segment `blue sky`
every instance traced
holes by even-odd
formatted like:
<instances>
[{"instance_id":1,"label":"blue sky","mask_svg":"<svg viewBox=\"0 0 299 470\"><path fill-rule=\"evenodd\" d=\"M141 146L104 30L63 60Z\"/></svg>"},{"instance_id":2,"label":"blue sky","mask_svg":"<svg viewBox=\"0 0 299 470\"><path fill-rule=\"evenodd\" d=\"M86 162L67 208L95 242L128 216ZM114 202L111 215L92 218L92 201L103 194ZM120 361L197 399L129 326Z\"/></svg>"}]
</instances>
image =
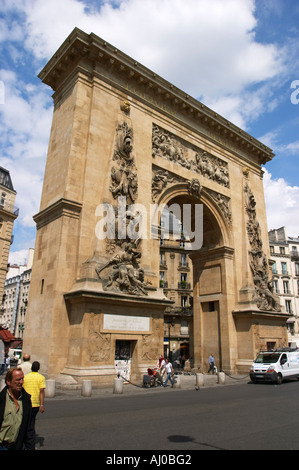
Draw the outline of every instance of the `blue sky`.
<instances>
[{"instance_id":1,"label":"blue sky","mask_svg":"<svg viewBox=\"0 0 299 470\"><path fill-rule=\"evenodd\" d=\"M10 262L24 262L28 248L34 247L35 227L32 216L38 212L52 116L52 90L40 82L37 75L75 26L88 33L93 32L213 109L273 149L276 156L265 168L264 185L269 229L285 225L290 236L299 236L298 206L299 202L299 103L299 33L299 2L292 0L118 0L111 1L80 0L0 0L0 165L9 170L17 193L16 205L21 210L14 227L14 242L11 248Z\"/></svg>"}]
</instances>

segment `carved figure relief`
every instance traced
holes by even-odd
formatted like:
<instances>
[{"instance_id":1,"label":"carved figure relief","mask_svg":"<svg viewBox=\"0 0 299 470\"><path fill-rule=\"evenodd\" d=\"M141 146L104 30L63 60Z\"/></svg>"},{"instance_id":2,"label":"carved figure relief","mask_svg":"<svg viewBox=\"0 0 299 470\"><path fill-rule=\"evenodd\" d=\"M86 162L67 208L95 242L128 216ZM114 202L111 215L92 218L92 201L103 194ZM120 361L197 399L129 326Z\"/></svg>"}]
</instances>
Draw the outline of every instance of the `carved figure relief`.
<instances>
[{"instance_id":1,"label":"carved figure relief","mask_svg":"<svg viewBox=\"0 0 299 470\"><path fill-rule=\"evenodd\" d=\"M152 190L152 201L155 202L157 198L162 191L171 185L180 182L185 182L186 180L185 179L170 173L169 171L157 167L153 167Z\"/></svg>"},{"instance_id":2,"label":"carved figure relief","mask_svg":"<svg viewBox=\"0 0 299 470\"><path fill-rule=\"evenodd\" d=\"M103 282L103 289L116 292L121 292L134 295L148 295L146 288L147 283L145 282L144 275L144 270L139 265L139 261L141 257L141 253L138 248L141 239L133 241L125 241L120 248L120 250L103 266L96 269L97 275ZM101 277L103 271L106 271L105 278Z\"/></svg>"},{"instance_id":3,"label":"carved figure relief","mask_svg":"<svg viewBox=\"0 0 299 470\"><path fill-rule=\"evenodd\" d=\"M145 360L153 361L155 357L153 354L152 347L152 340L151 336L153 335L143 335L142 338L142 359Z\"/></svg>"},{"instance_id":4,"label":"carved figure relief","mask_svg":"<svg viewBox=\"0 0 299 470\"><path fill-rule=\"evenodd\" d=\"M110 360L111 342L111 334L106 334L100 333L99 315L91 314L90 317L89 326L88 343L89 355L90 361L95 362L108 361Z\"/></svg>"},{"instance_id":5,"label":"carved figure relief","mask_svg":"<svg viewBox=\"0 0 299 470\"><path fill-rule=\"evenodd\" d=\"M214 156L199 148L190 148L187 143L184 143L167 131L156 125L153 125L152 148L152 155L154 159L157 156L165 158L218 183L223 186L229 187L229 177L228 164L224 161Z\"/></svg>"},{"instance_id":6,"label":"carved figure relief","mask_svg":"<svg viewBox=\"0 0 299 470\"><path fill-rule=\"evenodd\" d=\"M263 251L263 246L261 236L261 231L259 223L256 216L256 202L253 194L247 183L246 184L244 189L246 198L245 206L248 217L247 230L251 250L249 251L250 257L250 266L253 274L253 278L255 289L255 294L253 300L257 305L259 309L268 311L273 310L279 312L281 311L281 307L277 299L273 293L272 282L269 278L269 269L267 257Z\"/></svg>"},{"instance_id":7,"label":"carved figure relief","mask_svg":"<svg viewBox=\"0 0 299 470\"><path fill-rule=\"evenodd\" d=\"M219 193L217 193L211 190L206 189L206 190L212 197L219 207L223 215L226 220L228 225L231 226L232 224L232 216L230 204L230 198L227 197Z\"/></svg>"},{"instance_id":8,"label":"carved figure relief","mask_svg":"<svg viewBox=\"0 0 299 470\"><path fill-rule=\"evenodd\" d=\"M111 174L112 183L110 187L110 190L115 200L119 196L125 196L127 199L127 204L132 204L136 199L138 186L137 171L132 154L133 131L125 121L124 123L117 126L116 133L116 142L113 160L116 161L117 165L112 167Z\"/></svg>"},{"instance_id":9,"label":"carved figure relief","mask_svg":"<svg viewBox=\"0 0 299 470\"><path fill-rule=\"evenodd\" d=\"M157 167L153 167L152 190L152 199L154 203L157 198L162 191L173 184L180 182L186 182L185 179L172 174L168 171ZM221 194L205 188L205 189L212 197L219 207L229 226L233 225L232 224L232 215L230 205L230 199L227 197ZM188 190L190 194L195 196L200 197L202 190L202 186L196 177L192 179L192 180L188 182Z\"/></svg>"},{"instance_id":10,"label":"carved figure relief","mask_svg":"<svg viewBox=\"0 0 299 470\"><path fill-rule=\"evenodd\" d=\"M114 235L113 238L106 238L106 252L113 255L107 263L96 268L97 277L102 280L103 289L107 291L121 292L133 295L148 295L146 288L147 284L144 279L144 270L139 266L141 255L140 246L141 238L131 239L128 235L128 227L132 218L138 221L138 215L132 216L128 207L133 204L137 196L138 181L137 180L137 171L132 154L133 132L126 122L118 125L116 131L116 142L113 160L117 162L117 166L113 166L111 173L112 182L110 190L114 198L121 197L125 197L125 211L121 216L118 212L118 207L114 207L113 228ZM123 228L125 224L125 236L119 234L119 227ZM125 221L119 218L125 217ZM105 273L103 278L102 276L103 271Z\"/></svg>"}]
</instances>

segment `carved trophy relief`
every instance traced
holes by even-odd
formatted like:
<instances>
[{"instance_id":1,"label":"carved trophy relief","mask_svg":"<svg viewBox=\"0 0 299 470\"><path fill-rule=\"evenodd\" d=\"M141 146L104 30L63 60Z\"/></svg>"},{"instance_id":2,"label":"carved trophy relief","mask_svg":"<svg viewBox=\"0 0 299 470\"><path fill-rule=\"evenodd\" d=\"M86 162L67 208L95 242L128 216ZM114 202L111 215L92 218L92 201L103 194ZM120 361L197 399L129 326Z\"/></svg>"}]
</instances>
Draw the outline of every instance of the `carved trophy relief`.
<instances>
[{"instance_id":1,"label":"carved trophy relief","mask_svg":"<svg viewBox=\"0 0 299 470\"><path fill-rule=\"evenodd\" d=\"M161 157L178 164L185 168L201 175L206 178L210 179L223 186L229 187L229 178L228 163L201 149L193 147L191 149L189 144L185 143L177 137L157 125L153 125L152 146L152 154L153 158L157 157Z\"/></svg>"},{"instance_id":2,"label":"carved trophy relief","mask_svg":"<svg viewBox=\"0 0 299 470\"><path fill-rule=\"evenodd\" d=\"M137 195L138 186L137 171L133 155L132 156L133 145L132 147L133 139L133 131L125 121L124 123L117 126L116 133L116 138L115 149L113 159L116 163L116 165L112 166L111 173L112 185L111 183L110 190L115 200L118 196L123 196L127 198L127 204L131 204L135 202Z\"/></svg>"},{"instance_id":3,"label":"carved trophy relief","mask_svg":"<svg viewBox=\"0 0 299 470\"><path fill-rule=\"evenodd\" d=\"M244 188L245 196L245 208L248 216L247 231L249 242L251 248L249 252L250 258L250 265L253 276L253 280L255 289L253 300L257 305L259 309L269 311L273 310L279 312L282 310L278 300L274 294L273 294L272 281L269 277L269 267L267 258L263 250L263 245L261 235L261 230L260 225L257 219L256 210L256 202L253 194L248 184L246 183Z\"/></svg>"},{"instance_id":4,"label":"carved trophy relief","mask_svg":"<svg viewBox=\"0 0 299 470\"><path fill-rule=\"evenodd\" d=\"M126 122L117 126L116 131L115 148L113 159L117 164L112 166L111 175L112 182L110 189L114 199L118 198L118 205L114 207L109 206L109 217L107 217L106 253L113 256L103 265L96 266L96 272L99 278L102 282L103 289L107 291L120 292L133 295L148 295L146 288L147 284L144 278L144 270L140 267L141 249L141 237L134 229L142 223L142 214L134 212L134 203L136 199L138 186L137 171L132 152L133 148L133 131Z\"/></svg>"}]
</instances>

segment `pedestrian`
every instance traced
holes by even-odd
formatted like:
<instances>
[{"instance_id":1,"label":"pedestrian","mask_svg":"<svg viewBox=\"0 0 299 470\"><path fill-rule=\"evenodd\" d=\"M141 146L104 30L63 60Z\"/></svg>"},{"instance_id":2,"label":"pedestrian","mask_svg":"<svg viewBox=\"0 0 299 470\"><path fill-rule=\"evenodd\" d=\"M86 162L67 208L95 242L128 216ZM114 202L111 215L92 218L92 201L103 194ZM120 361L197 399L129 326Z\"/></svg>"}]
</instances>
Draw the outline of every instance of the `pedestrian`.
<instances>
[{"instance_id":1,"label":"pedestrian","mask_svg":"<svg viewBox=\"0 0 299 470\"><path fill-rule=\"evenodd\" d=\"M34 430L34 434L36 437L35 429L35 425L37 413L40 411L40 413L44 413L45 409L44 405L45 393L45 387L46 389L45 381L45 377L38 372L40 369L40 364L37 360L32 363L32 371L24 376L24 388L27 393L31 395L32 411L32 426Z\"/></svg>"},{"instance_id":2,"label":"pedestrian","mask_svg":"<svg viewBox=\"0 0 299 470\"><path fill-rule=\"evenodd\" d=\"M160 372L161 377L163 377L165 370L165 360L163 356L161 355L160 355L157 363L157 367L159 374Z\"/></svg>"},{"instance_id":3,"label":"pedestrian","mask_svg":"<svg viewBox=\"0 0 299 470\"><path fill-rule=\"evenodd\" d=\"M215 361L214 356L212 353L209 358L209 368L208 372L209 374L211 370L213 375L214 374L215 368Z\"/></svg>"},{"instance_id":4,"label":"pedestrian","mask_svg":"<svg viewBox=\"0 0 299 470\"><path fill-rule=\"evenodd\" d=\"M166 358L165 363L165 369L167 376L166 374L166 379L163 384L164 387L168 386L167 385L168 380L170 380L171 384L173 385L174 382L172 378L170 377L175 374L174 373L172 365L168 358Z\"/></svg>"},{"instance_id":5,"label":"pedestrian","mask_svg":"<svg viewBox=\"0 0 299 470\"><path fill-rule=\"evenodd\" d=\"M31 417L32 413L32 409L30 396L23 388L24 373L20 367L9 369L6 375L5 380L6 385L0 393L0 450L35 450L34 434Z\"/></svg>"},{"instance_id":6,"label":"pedestrian","mask_svg":"<svg viewBox=\"0 0 299 470\"><path fill-rule=\"evenodd\" d=\"M23 361L20 365L21 369L22 368L24 375L25 375L31 372L32 363L30 362L30 358L31 358L29 354L24 354L23 357Z\"/></svg>"},{"instance_id":7,"label":"pedestrian","mask_svg":"<svg viewBox=\"0 0 299 470\"><path fill-rule=\"evenodd\" d=\"M5 352L4 345L1 340L0 345L0 375L4 374L5 370Z\"/></svg>"}]
</instances>

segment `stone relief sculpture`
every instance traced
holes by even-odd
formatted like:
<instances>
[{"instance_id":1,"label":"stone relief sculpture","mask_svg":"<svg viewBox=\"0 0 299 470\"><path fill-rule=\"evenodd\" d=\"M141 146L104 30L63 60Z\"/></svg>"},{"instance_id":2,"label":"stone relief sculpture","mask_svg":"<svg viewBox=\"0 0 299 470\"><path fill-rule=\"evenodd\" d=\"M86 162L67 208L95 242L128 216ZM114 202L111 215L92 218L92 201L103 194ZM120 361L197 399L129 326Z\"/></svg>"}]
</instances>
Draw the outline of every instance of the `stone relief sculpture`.
<instances>
[{"instance_id":1,"label":"stone relief sculpture","mask_svg":"<svg viewBox=\"0 0 299 470\"><path fill-rule=\"evenodd\" d=\"M143 335L142 340L142 359L145 360L153 361L156 356L154 354L153 356L152 345L151 335Z\"/></svg>"},{"instance_id":2,"label":"stone relief sculpture","mask_svg":"<svg viewBox=\"0 0 299 470\"><path fill-rule=\"evenodd\" d=\"M89 327L88 342L89 355L90 361L95 362L102 361L106 361L110 359L111 343L111 334L100 333L99 316L94 314L90 315Z\"/></svg>"},{"instance_id":3,"label":"stone relief sculpture","mask_svg":"<svg viewBox=\"0 0 299 470\"><path fill-rule=\"evenodd\" d=\"M201 149L192 149L188 148L187 143L185 145L169 132L156 125L153 125L152 146L152 155L154 159L157 156L165 158L201 175L214 181L222 186L229 187L229 177L228 164L224 161L212 155Z\"/></svg>"},{"instance_id":4,"label":"stone relief sculpture","mask_svg":"<svg viewBox=\"0 0 299 470\"><path fill-rule=\"evenodd\" d=\"M107 291L121 292L133 295L148 295L146 288L147 284L144 279L144 270L139 266L141 255L140 246L141 238L131 239L128 235L128 226L133 216L128 209L129 205L133 204L137 196L138 181L137 178L137 171L132 154L133 131L126 122L118 125L116 131L116 148L112 159L117 162L117 167L113 166L111 173L112 182L110 190L114 198L119 197L125 197L125 216L118 214L118 208L114 206L113 229L114 238L106 238L106 252L113 255L107 263L96 268L97 277L102 280L103 289ZM119 227L125 225L125 236L119 236ZM126 217L125 221L119 219L119 217ZM138 219L138 215L134 215L134 220ZM105 273L104 277L101 276L104 271Z\"/></svg>"},{"instance_id":5,"label":"stone relief sculpture","mask_svg":"<svg viewBox=\"0 0 299 470\"><path fill-rule=\"evenodd\" d=\"M195 196L200 197L200 196L202 189L199 181L197 180L199 179L192 179L188 184L188 189L189 193Z\"/></svg>"},{"instance_id":6,"label":"stone relief sculpture","mask_svg":"<svg viewBox=\"0 0 299 470\"><path fill-rule=\"evenodd\" d=\"M152 191L152 201L155 202L157 198L162 191L173 184L180 182L186 182L187 180L172 174L169 171L153 166ZM230 199L227 197L221 194L205 188L205 189L212 197L219 207L229 226L233 225L232 224L232 215L230 207ZM203 188L198 179L194 178L188 182L188 190L190 194L195 196L200 197Z\"/></svg>"},{"instance_id":7,"label":"stone relief sculpture","mask_svg":"<svg viewBox=\"0 0 299 470\"><path fill-rule=\"evenodd\" d=\"M180 182L184 182L187 181L183 178L170 173L169 171L157 167L153 167L152 188L152 201L155 202L157 198L162 191L172 184Z\"/></svg>"},{"instance_id":8,"label":"stone relief sculpture","mask_svg":"<svg viewBox=\"0 0 299 470\"><path fill-rule=\"evenodd\" d=\"M244 190L245 191L246 201L245 205L247 214L248 216L247 229L248 236L251 249L249 252L250 256L250 266L252 271L255 290L253 301L256 303L259 309L268 311L273 310L279 312L281 311L281 307L276 297L273 293L272 282L269 278L269 267L267 258L263 250L263 246L261 236L261 231L259 223L256 216L256 202L253 194L247 183L246 184Z\"/></svg>"},{"instance_id":9,"label":"stone relief sculpture","mask_svg":"<svg viewBox=\"0 0 299 470\"><path fill-rule=\"evenodd\" d=\"M119 196L125 196L127 199L127 204L132 204L136 200L138 185L136 168L132 151L133 132L126 122L117 126L116 133L116 142L113 160L116 161L117 165L112 167L111 174L112 183L110 187L110 190L115 200Z\"/></svg>"},{"instance_id":10,"label":"stone relief sculpture","mask_svg":"<svg viewBox=\"0 0 299 470\"><path fill-rule=\"evenodd\" d=\"M95 269L99 278L103 280L103 286L104 290L108 290L116 292L122 292L135 295L148 295L144 278L144 270L139 265L139 260L141 257L141 253L138 249L138 244L140 244L140 240L136 241L124 242L119 251L103 266ZM105 278L101 278L101 273L107 269Z\"/></svg>"},{"instance_id":11,"label":"stone relief sculpture","mask_svg":"<svg viewBox=\"0 0 299 470\"><path fill-rule=\"evenodd\" d=\"M221 194L211 190L207 189L206 190L217 204L221 211L229 226L233 225L232 224L232 216L230 204L230 198L227 197Z\"/></svg>"}]
</instances>

